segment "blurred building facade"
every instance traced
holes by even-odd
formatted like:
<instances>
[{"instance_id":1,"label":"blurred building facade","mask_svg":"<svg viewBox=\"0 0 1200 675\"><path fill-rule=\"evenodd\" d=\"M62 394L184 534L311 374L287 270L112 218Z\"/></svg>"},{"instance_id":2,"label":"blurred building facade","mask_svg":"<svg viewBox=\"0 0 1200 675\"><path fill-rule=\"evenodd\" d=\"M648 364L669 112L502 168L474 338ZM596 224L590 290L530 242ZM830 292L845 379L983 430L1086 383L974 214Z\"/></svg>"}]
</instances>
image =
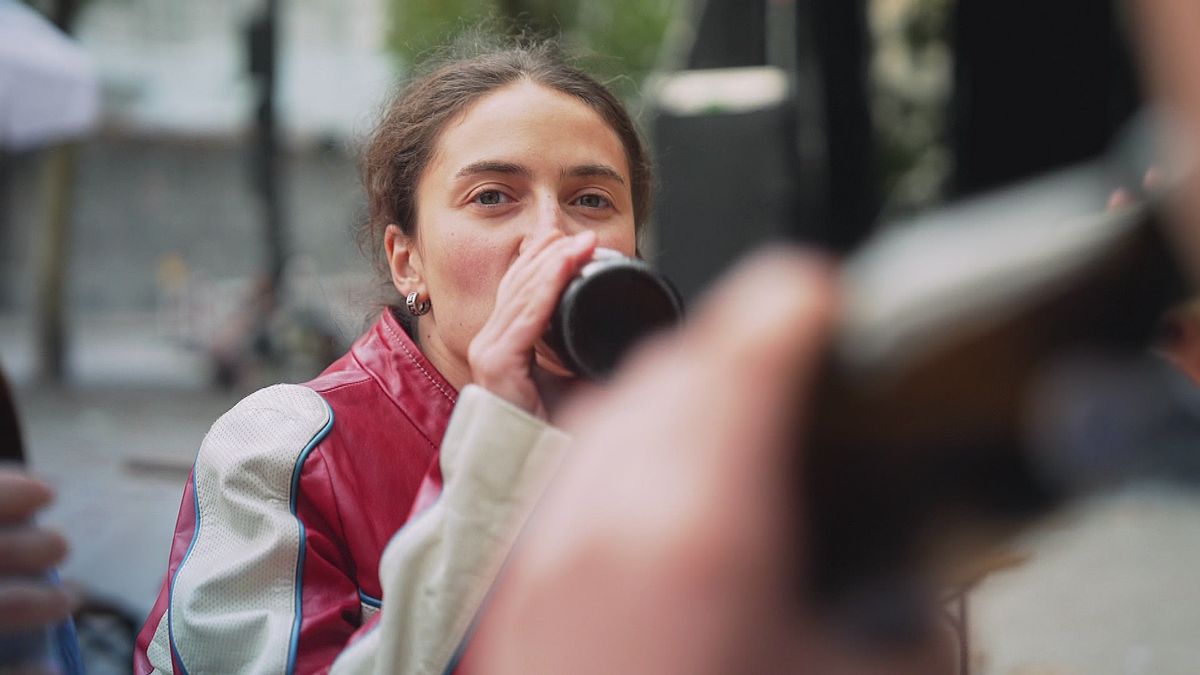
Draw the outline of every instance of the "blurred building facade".
<instances>
[{"instance_id":1,"label":"blurred building facade","mask_svg":"<svg viewBox=\"0 0 1200 675\"><path fill-rule=\"evenodd\" d=\"M201 3L163 3L150 0L93 0L81 14L76 32L82 44L94 55L105 80L108 125L135 133L164 133L208 136L244 133L250 120L253 82L249 79L246 27L264 3L250 0L217 0ZM356 132L393 80L394 70L385 49L386 4L384 0L306 1L280 4L280 111L290 138L308 140L325 137L346 138Z\"/></svg>"},{"instance_id":2,"label":"blurred building facade","mask_svg":"<svg viewBox=\"0 0 1200 675\"><path fill-rule=\"evenodd\" d=\"M133 328L192 347L206 345L246 296L265 259L262 204L255 198L251 160L256 83L249 70L248 25L264 3L241 0L217 0L201 3L163 3L150 0L93 0L83 5L74 26L75 35L98 66L104 102L102 131L79 146L65 265L67 322L75 335L93 319L121 317ZM282 139L282 209L288 232L289 273L305 296L298 301L330 314L348 336L371 307L368 266L355 247L353 232L364 214L354 158L356 142L369 131L376 110L394 85L398 69L385 44L385 0L311 1L280 3L276 107ZM35 270L46 211L42 154L35 152L0 157L0 344L7 368L18 375L31 369L27 318L35 302Z\"/></svg>"}]
</instances>

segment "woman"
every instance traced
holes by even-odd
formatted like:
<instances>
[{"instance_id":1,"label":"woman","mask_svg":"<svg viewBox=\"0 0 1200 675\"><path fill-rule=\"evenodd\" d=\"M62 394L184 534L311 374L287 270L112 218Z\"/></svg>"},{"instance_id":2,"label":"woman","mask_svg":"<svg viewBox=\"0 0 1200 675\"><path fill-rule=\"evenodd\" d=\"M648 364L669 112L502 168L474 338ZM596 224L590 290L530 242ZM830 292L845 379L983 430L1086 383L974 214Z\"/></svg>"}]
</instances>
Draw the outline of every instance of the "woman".
<instances>
[{"instance_id":1,"label":"woman","mask_svg":"<svg viewBox=\"0 0 1200 675\"><path fill-rule=\"evenodd\" d=\"M398 669L397 658L412 659L412 669L441 670L462 637L554 455L554 431L546 426L548 381L570 375L539 342L559 293L599 245L632 255L649 205L651 171L629 114L603 85L559 60L549 45L493 53L443 65L410 84L386 111L365 152L364 177L370 216L366 235L403 304L388 309L348 352L311 383L269 387L246 398L218 421L203 442L183 498L162 591L138 639L135 672L313 672L327 670L352 641L356 646L335 670Z\"/></svg>"}]
</instances>

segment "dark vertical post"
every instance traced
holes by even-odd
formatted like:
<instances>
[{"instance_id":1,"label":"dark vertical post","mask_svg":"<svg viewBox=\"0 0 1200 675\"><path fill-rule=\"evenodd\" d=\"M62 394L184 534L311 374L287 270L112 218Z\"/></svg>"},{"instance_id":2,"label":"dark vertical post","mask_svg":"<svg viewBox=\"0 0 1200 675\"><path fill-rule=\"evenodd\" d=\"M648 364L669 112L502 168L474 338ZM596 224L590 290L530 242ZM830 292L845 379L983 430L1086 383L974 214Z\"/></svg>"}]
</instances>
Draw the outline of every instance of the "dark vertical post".
<instances>
[{"instance_id":1,"label":"dark vertical post","mask_svg":"<svg viewBox=\"0 0 1200 675\"><path fill-rule=\"evenodd\" d=\"M78 147L76 143L67 143L50 148L46 157L43 183L45 223L42 229L42 242L38 257L36 303L36 339L41 377L54 384L61 384L65 377L67 347L65 309L65 292L69 254L69 230L73 203ZM70 34L79 6L78 0L57 0L49 19L64 33Z\"/></svg>"},{"instance_id":2,"label":"dark vertical post","mask_svg":"<svg viewBox=\"0 0 1200 675\"><path fill-rule=\"evenodd\" d=\"M823 76L829 155L829 198L832 226L827 243L836 249L847 250L867 235L880 207L875 170L875 144L867 91L867 60L869 51L864 0L817 0L817 45L824 65Z\"/></svg>"},{"instance_id":3,"label":"dark vertical post","mask_svg":"<svg viewBox=\"0 0 1200 675\"><path fill-rule=\"evenodd\" d=\"M255 142L252 168L255 187L260 197L262 208L265 257L266 291L273 297L278 294L287 254L287 233L282 201L283 163L279 159L279 135L276 102L278 69L277 60L279 0L265 0L261 11L252 22L250 30L250 69L258 83L255 113Z\"/></svg>"},{"instance_id":4,"label":"dark vertical post","mask_svg":"<svg viewBox=\"0 0 1200 675\"><path fill-rule=\"evenodd\" d=\"M18 421L15 400L7 384L2 370L0 370L0 462L13 462L23 466L25 459L22 438Z\"/></svg>"},{"instance_id":5,"label":"dark vertical post","mask_svg":"<svg viewBox=\"0 0 1200 675\"><path fill-rule=\"evenodd\" d=\"M796 0L796 82L800 196L796 235L840 251L848 249L865 236L877 216L880 200L875 169L875 146L867 90L867 61L869 46L863 0Z\"/></svg>"},{"instance_id":6,"label":"dark vertical post","mask_svg":"<svg viewBox=\"0 0 1200 675\"><path fill-rule=\"evenodd\" d=\"M69 230L74 193L77 153L77 143L68 143L52 147L45 156L43 179L44 192L43 211L45 219L37 265L36 327L40 376L50 383L60 384L65 380L67 346L65 310L65 292L69 254Z\"/></svg>"}]
</instances>

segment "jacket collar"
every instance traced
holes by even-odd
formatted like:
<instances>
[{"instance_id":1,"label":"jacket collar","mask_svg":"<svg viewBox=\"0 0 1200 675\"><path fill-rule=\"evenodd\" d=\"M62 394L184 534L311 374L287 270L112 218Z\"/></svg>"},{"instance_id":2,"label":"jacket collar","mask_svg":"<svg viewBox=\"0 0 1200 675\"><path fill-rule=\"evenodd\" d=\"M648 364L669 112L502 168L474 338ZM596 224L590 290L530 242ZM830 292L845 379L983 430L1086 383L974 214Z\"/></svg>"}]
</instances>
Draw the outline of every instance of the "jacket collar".
<instances>
[{"instance_id":1,"label":"jacket collar","mask_svg":"<svg viewBox=\"0 0 1200 675\"><path fill-rule=\"evenodd\" d=\"M406 333L389 307L385 308L380 318L369 331L361 337L350 350L352 356L379 384L385 393L435 445L439 444L456 401L458 392L429 361Z\"/></svg>"}]
</instances>

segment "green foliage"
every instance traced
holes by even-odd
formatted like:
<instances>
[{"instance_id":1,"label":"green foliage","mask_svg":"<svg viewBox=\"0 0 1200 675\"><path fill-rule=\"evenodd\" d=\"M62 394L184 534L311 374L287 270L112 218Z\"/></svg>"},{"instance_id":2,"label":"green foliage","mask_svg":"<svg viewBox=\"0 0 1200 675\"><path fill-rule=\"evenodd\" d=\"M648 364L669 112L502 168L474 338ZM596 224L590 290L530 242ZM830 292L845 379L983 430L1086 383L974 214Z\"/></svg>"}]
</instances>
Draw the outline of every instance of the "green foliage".
<instances>
[{"instance_id":1,"label":"green foliage","mask_svg":"<svg viewBox=\"0 0 1200 675\"><path fill-rule=\"evenodd\" d=\"M486 38L516 35L527 37L557 37L572 54L577 55L583 67L612 86L619 94L634 98L643 78L654 66L668 22L681 0L470 0L391 0L388 44L405 65L417 64L439 47L464 42L476 42L481 34Z\"/></svg>"},{"instance_id":2,"label":"green foliage","mask_svg":"<svg viewBox=\"0 0 1200 675\"><path fill-rule=\"evenodd\" d=\"M495 4L490 0L391 0L389 4L389 19L388 44L392 51L407 65L423 60L430 50L441 45L450 43L472 24L495 16Z\"/></svg>"},{"instance_id":3,"label":"green foliage","mask_svg":"<svg viewBox=\"0 0 1200 675\"><path fill-rule=\"evenodd\" d=\"M568 44L584 55L584 64L590 72L611 83L616 90L629 97L634 97L643 79L655 66L667 26L680 3L674 0L610 0L603 2L583 3L578 14L578 19L568 36Z\"/></svg>"}]
</instances>

